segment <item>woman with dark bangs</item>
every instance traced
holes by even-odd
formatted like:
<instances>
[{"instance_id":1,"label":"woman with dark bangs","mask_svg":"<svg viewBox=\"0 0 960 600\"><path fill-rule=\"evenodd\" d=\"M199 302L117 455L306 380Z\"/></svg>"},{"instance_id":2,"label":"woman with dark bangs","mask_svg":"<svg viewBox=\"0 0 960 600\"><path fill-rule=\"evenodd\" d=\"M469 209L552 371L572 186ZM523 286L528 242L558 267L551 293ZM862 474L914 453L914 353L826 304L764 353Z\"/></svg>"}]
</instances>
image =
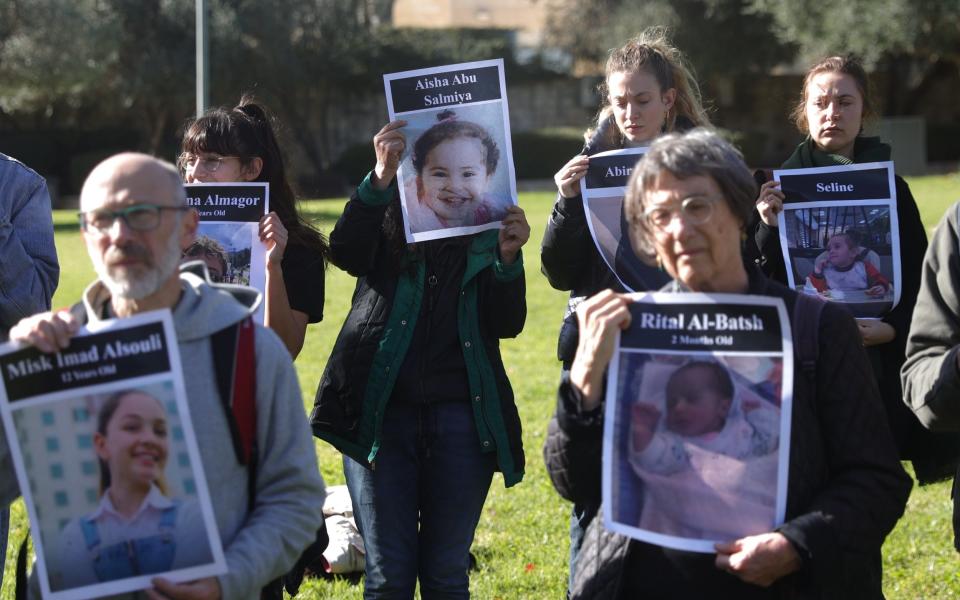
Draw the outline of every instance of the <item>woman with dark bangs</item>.
<instances>
[{"instance_id":1,"label":"woman with dark bangs","mask_svg":"<svg viewBox=\"0 0 960 600\"><path fill-rule=\"evenodd\" d=\"M302 348L307 324L321 321L323 315L325 262L328 249L326 240L299 212L295 196L288 181L282 156L273 128L265 109L248 96L244 96L235 108L220 107L211 109L188 124L183 137L178 165L186 183L213 182L267 182L270 187L270 213L261 218L259 226L260 239L267 243L266 266L265 325L274 330L284 342L292 357L296 358Z\"/></svg>"}]
</instances>

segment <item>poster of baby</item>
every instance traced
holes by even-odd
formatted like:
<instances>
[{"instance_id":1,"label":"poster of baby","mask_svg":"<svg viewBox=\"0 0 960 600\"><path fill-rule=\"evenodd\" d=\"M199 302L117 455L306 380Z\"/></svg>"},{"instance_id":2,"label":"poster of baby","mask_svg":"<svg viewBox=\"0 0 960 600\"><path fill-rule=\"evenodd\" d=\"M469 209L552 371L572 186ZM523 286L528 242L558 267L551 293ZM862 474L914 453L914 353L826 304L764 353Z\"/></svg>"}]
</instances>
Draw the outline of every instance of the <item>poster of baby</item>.
<instances>
[{"instance_id":1,"label":"poster of baby","mask_svg":"<svg viewBox=\"0 0 960 600\"><path fill-rule=\"evenodd\" d=\"M783 208L779 216L779 235L790 287L800 292L815 295L845 306L857 318L880 318L898 304L902 286L898 219L893 162L878 162L840 166L774 171L774 179L779 181L785 197Z\"/></svg>"},{"instance_id":2,"label":"poster of baby","mask_svg":"<svg viewBox=\"0 0 960 600\"><path fill-rule=\"evenodd\" d=\"M402 130L406 139L406 146L397 177L406 238L409 243L463 235L499 228L509 206L517 204L517 197L503 62L497 59L402 72L383 75L390 121L401 119L407 121Z\"/></svg>"},{"instance_id":3,"label":"poster of baby","mask_svg":"<svg viewBox=\"0 0 960 600\"><path fill-rule=\"evenodd\" d=\"M669 279L663 271L643 262L634 248L628 234L629 229L624 209L624 199L628 182L636 164L647 151L646 147L601 152L591 156L586 174L580 181L581 196L590 233L598 252L608 267L624 288L631 291L639 290L660 289Z\"/></svg>"},{"instance_id":4,"label":"poster of baby","mask_svg":"<svg viewBox=\"0 0 960 600\"><path fill-rule=\"evenodd\" d=\"M714 544L773 530L785 518L793 380L792 344L785 306L779 298L722 294L652 294L633 294L631 327L621 333L616 352L607 372L602 483L605 528L653 544L681 550L714 553Z\"/></svg>"},{"instance_id":5,"label":"poster of baby","mask_svg":"<svg viewBox=\"0 0 960 600\"><path fill-rule=\"evenodd\" d=\"M1 455L9 452L28 515L37 560L35 570L43 598L70 600L120 594L150 588L155 577L181 583L225 573L227 568L188 406L171 314L168 310L143 313L128 318L95 322L70 340L68 349L49 354L11 343L0 346L0 412L3 428Z\"/></svg>"}]
</instances>

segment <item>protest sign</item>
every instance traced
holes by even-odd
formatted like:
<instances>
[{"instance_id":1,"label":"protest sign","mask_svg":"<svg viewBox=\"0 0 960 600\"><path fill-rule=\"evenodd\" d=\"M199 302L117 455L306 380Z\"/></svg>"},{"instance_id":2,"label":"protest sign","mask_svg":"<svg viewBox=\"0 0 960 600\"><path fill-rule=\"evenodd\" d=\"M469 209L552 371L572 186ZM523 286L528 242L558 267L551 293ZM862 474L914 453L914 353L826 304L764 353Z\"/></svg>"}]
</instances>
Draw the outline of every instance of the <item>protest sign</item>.
<instances>
[{"instance_id":1,"label":"protest sign","mask_svg":"<svg viewBox=\"0 0 960 600\"><path fill-rule=\"evenodd\" d=\"M480 231L499 228L509 206L517 204L517 197L503 62L497 59L402 72L383 75L390 121L401 119L408 121L402 130L406 137L407 145L397 176L406 238L409 243L475 233Z\"/></svg>"},{"instance_id":2,"label":"protest sign","mask_svg":"<svg viewBox=\"0 0 960 600\"><path fill-rule=\"evenodd\" d=\"M622 333L607 374L602 485L605 526L610 530L654 544L687 551L715 553L714 544L770 531L783 522L786 504L793 376L792 343L785 307L780 299L760 296L653 293L633 295L631 327Z\"/></svg>"},{"instance_id":3,"label":"protest sign","mask_svg":"<svg viewBox=\"0 0 960 600\"><path fill-rule=\"evenodd\" d=\"M629 178L638 160L649 150L644 147L598 153L590 156L587 172L580 182L581 195L590 233L599 254L623 287L629 291L643 291L659 289L671 279L666 273L643 262L632 246L624 208L624 199Z\"/></svg>"},{"instance_id":4,"label":"protest sign","mask_svg":"<svg viewBox=\"0 0 960 600\"><path fill-rule=\"evenodd\" d=\"M781 245L790 286L800 292L817 295L845 306L856 317L882 317L899 302L902 287L899 232L893 162L879 162L828 167L774 171L774 178L780 182L785 198L783 209L778 218Z\"/></svg>"},{"instance_id":5,"label":"protest sign","mask_svg":"<svg viewBox=\"0 0 960 600\"><path fill-rule=\"evenodd\" d=\"M269 183L232 182L228 183L202 183L186 184L187 204L199 211L200 221L196 241L184 251L183 260L201 260L206 263L212 282L251 286L265 295L266 285L266 244L259 239L259 220L269 212ZM263 303L256 313L257 322L264 323Z\"/></svg>"},{"instance_id":6,"label":"protest sign","mask_svg":"<svg viewBox=\"0 0 960 600\"><path fill-rule=\"evenodd\" d=\"M11 343L0 346L0 415L31 525L41 590L45 599L68 600L118 594L150 587L154 576L184 582L226 573L226 565L187 403L171 312L164 310L94 324L71 339L68 349L49 354Z\"/></svg>"}]
</instances>

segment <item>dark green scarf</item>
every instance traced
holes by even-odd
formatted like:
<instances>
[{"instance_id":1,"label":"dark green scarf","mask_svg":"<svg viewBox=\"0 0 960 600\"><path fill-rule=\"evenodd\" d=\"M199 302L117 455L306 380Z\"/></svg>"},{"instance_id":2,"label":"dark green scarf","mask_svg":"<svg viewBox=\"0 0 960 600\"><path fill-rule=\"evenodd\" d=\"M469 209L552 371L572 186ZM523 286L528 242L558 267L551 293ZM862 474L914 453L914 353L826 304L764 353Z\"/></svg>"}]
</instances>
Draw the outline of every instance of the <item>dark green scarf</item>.
<instances>
[{"instance_id":1,"label":"dark green scarf","mask_svg":"<svg viewBox=\"0 0 960 600\"><path fill-rule=\"evenodd\" d=\"M854 156L853 161L839 154L831 154L818 149L809 136L804 141L800 143L791 156L783 163L782 168L800 168L824 167L873 162L889 161L891 157L891 149L889 145L880 141L880 137L866 137L860 136L856 138L853 152Z\"/></svg>"}]
</instances>

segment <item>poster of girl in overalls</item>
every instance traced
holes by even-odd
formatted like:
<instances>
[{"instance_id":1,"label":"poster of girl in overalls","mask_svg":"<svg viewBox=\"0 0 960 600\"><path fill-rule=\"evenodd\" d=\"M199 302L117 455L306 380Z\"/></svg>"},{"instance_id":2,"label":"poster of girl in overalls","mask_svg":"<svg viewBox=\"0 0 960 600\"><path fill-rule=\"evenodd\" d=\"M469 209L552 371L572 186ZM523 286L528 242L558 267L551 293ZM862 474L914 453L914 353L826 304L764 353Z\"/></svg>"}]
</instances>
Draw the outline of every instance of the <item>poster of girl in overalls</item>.
<instances>
[{"instance_id":1,"label":"poster of girl in overalls","mask_svg":"<svg viewBox=\"0 0 960 600\"><path fill-rule=\"evenodd\" d=\"M0 405L9 446L31 522L41 589L45 598L62 599L89 598L150 588L154 577L186 582L227 571L190 417L169 312L124 319L103 330L73 338L69 349L46 355L32 347L18 348L10 344L0 347L0 366L3 382Z\"/></svg>"}]
</instances>

